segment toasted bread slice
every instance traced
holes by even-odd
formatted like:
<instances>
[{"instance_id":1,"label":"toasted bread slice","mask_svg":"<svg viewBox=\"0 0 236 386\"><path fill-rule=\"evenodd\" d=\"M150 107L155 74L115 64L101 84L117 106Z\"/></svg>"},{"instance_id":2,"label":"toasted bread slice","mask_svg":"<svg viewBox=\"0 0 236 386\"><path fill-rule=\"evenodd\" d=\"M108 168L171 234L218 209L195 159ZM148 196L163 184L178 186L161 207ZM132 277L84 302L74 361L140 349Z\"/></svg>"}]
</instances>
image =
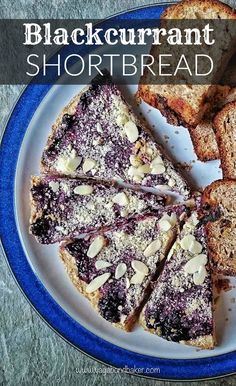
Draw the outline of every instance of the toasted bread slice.
<instances>
[{"instance_id":1,"label":"toasted bread slice","mask_svg":"<svg viewBox=\"0 0 236 386\"><path fill-rule=\"evenodd\" d=\"M209 109L212 97L216 92L216 87L214 86L219 80L222 74L235 50L235 36L231 35L225 29L222 40L219 45L219 60L217 66L212 74L212 79L209 81L212 85L176 85L161 85L155 84L156 82L152 80L152 74L147 70L140 81L139 92L142 99L146 102L159 109L162 114L166 117L168 122L174 125L182 125L189 128L196 127L201 121L205 113ZM184 0L167 8L167 10L162 14L161 18L163 22L169 19L177 19L181 20L188 19L236 19L236 12L228 6L216 0L207 0L203 1L193 0ZM159 46L154 46L151 50L151 55L158 58L159 52Z\"/></svg>"},{"instance_id":2,"label":"toasted bread slice","mask_svg":"<svg viewBox=\"0 0 236 386\"><path fill-rule=\"evenodd\" d=\"M89 299L92 305L104 319L116 326L130 332L135 322L145 301L150 293L150 284L155 277L160 263L164 259L170 248L176 235L178 224L178 219L183 207L173 207L167 213L146 218L140 221L133 221L114 230L94 235L89 238L77 240L61 245L60 250L60 255L71 280L78 290Z\"/></svg>"},{"instance_id":3,"label":"toasted bread slice","mask_svg":"<svg viewBox=\"0 0 236 386\"><path fill-rule=\"evenodd\" d=\"M71 100L61 113L53 126L52 131L42 156L41 171L46 174L57 175L68 175L74 177L86 177L108 180L121 180L129 183L152 187L165 187L177 191L188 198L190 190L186 182L171 162L163 153L160 147L152 138L147 128L134 114L130 106L126 103L117 86L113 83L109 73L104 71L104 78L95 78L89 86Z\"/></svg>"},{"instance_id":4,"label":"toasted bread slice","mask_svg":"<svg viewBox=\"0 0 236 386\"><path fill-rule=\"evenodd\" d=\"M230 180L220 180L214 182L207 187L204 191L202 198L203 205L205 205L208 212L210 211L209 222L207 222L206 227L209 253L213 267L218 272L227 275L236 276L236 249L235 245L236 235L236 181Z\"/></svg>"},{"instance_id":5,"label":"toasted bread slice","mask_svg":"<svg viewBox=\"0 0 236 386\"><path fill-rule=\"evenodd\" d=\"M216 115L213 122L216 133L216 137L219 149L222 170L223 172L223 177L226 179L236 179L236 100L225 105L221 111Z\"/></svg>"},{"instance_id":6,"label":"toasted bread slice","mask_svg":"<svg viewBox=\"0 0 236 386\"><path fill-rule=\"evenodd\" d=\"M133 217L139 216L161 210L166 201L165 196L161 197L151 193L122 188L103 183L98 183L94 180L88 179L74 179L50 177L32 177L31 198L31 208L30 231L40 243L49 244L68 239L80 236L81 234L90 232L124 223Z\"/></svg>"},{"instance_id":7,"label":"toasted bread slice","mask_svg":"<svg viewBox=\"0 0 236 386\"><path fill-rule=\"evenodd\" d=\"M165 339L184 344L198 347L202 349L213 349L215 344L215 333L213 317L213 298L212 281L210 269L208 261L204 227L198 220L197 213L194 212L188 220L170 251L162 273L158 279L150 298L146 304L141 314L140 322L144 329Z\"/></svg>"},{"instance_id":8,"label":"toasted bread slice","mask_svg":"<svg viewBox=\"0 0 236 386\"><path fill-rule=\"evenodd\" d=\"M229 86L217 86L217 92L213 99L212 105L209 111L206 112L201 122L197 126L196 128L192 128L189 130L190 134L194 147L195 152L199 160L203 161L207 161L216 159L220 158L218 146L215 133L213 126L213 119L217 112L222 109L223 106L231 101L236 100L236 88L232 88L231 90Z\"/></svg>"}]
</instances>

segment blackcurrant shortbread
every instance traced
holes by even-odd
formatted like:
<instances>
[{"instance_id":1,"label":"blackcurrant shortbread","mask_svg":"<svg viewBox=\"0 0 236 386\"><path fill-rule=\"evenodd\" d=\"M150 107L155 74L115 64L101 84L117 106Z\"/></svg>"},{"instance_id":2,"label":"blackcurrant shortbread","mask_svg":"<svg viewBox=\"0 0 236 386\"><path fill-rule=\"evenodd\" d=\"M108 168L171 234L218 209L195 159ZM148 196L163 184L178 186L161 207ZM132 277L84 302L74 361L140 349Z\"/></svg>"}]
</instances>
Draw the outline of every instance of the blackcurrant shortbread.
<instances>
[{"instance_id":1,"label":"blackcurrant shortbread","mask_svg":"<svg viewBox=\"0 0 236 386\"><path fill-rule=\"evenodd\" d=\"M198 219L196 212L194 212L185 224L179 236L169 252L163 271L156 284L149 300L146 304L143 310L140 318L140 322L145 329L168 340L198 347L205 349L210 349L214 348L215 341L214 334L212 281L208 261L208 256L205 235L204 225Z\"/></svg>"},{"instance_id":2,"label":"blackcurrant shortbread","mask_svg":"<svg viewBox=\"0 0 236 386\"><path fill-rule=\"evenodd\" d=\"M157 268L168 252L175 237L180 215L184 216L184 206L178 206L161 214L138 221L133 220L117 229L94 235L89 238L82 239L62 244L60 248L60 254L70 278L79 291L85 295L103 318L117 326L126 330L131 330L137 318L142 306L150 291L150 283L156 275Z\"/></svg>"},{"instance_id":3,"label":"blackcurrant shortbread","mask_svg":"<svg viewBox=\"0 0 236 386\"><path fill-rule=\"evenodd\" d=\"M41 169L43 173L66 175L74 177L85 176L108 180L122 180L129 183L162 188L178 191L185 196L189 196L189 188L185 180L180 175L167 157L162 152L160 147L151 137L144 124L140 122L124 99L116 85L112 81L108 73L104 72L103 84L99 84L99 78L71 100L61 113L53 127L41 160Z\"/></svg>"},{"instance_id":4,"label":"blackcurrant shortbread","mask_svg":"<svg viewBox=\"0 0 236 386\"><path fill-rule=\"evenodd\" d=\"M51 177L32 177L31 198L31 208L30 231L40 243L49 244L57 242L65 239L76 237L82 234L117 224L122 223L135 216L140 216L144 214L159 212L161 206L165 204L166 200L164 196L162 197L146 192L124 189L107 184L98 183L94 180L80 179L74 179Z\"/></svg>"}]
</instances>

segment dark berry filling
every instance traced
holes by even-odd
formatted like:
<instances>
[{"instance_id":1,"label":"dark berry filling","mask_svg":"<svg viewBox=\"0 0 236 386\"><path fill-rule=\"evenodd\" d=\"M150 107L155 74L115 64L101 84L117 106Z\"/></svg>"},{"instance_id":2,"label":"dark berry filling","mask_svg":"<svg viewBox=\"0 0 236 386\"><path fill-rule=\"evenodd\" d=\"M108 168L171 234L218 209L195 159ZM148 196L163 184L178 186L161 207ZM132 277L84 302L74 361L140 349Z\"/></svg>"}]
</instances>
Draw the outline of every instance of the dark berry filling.
<instances>
[{"instance_id":1,"label":"dark berry filling","mask_svg":"<svg viewBox=\"0 0 236 386\"><path fill-rule=\"evenodd\" d=\"M99 311L102 317L108 321L114 323L119 323L121 314L121 310L125 303L125 291L123 290L115 283L116 284L112 286L109 286L109 290L100 298L98 305Z\"/></svg>"}]
</instances>

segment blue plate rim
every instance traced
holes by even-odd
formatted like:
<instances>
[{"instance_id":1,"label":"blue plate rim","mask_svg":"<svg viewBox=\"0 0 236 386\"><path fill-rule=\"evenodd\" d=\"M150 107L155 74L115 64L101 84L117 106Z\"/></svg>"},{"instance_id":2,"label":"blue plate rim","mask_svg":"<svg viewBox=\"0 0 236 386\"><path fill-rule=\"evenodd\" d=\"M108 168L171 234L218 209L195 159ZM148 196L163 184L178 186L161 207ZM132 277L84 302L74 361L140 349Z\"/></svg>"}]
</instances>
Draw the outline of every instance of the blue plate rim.
<instances>
[{"instance_id":1,"label":"blue plate rim","mask_svg":"<svg viewBox=\"0 0 236 386\"><path fill-rule=\"evenodd\" d=\"M11 111L1 138L0 157L0 179L4 184L0 184L0 224L1 246L9 268L20 289L33 308L48 325L67 342L80 351L102 363L111 366L121 368L127 367L132 368L144 368L143 372L137 375L153 379L179 381L200 380L216 378L232 375L236 373L236 351L217 356L199 359L167 359L153 357L132 352L114 345L98 337L83 327L66 313L54 300L32 270L24 253L17 231L15 218L14 197L15 172L19 153L24 136L30 122L39 105L50 89L51 85L31 85L24 88ZM159 13L161 8L174 2L173 1L139 7L113 15L109 18L121 16L130 17L137 11L156 9ZM161 374L155 374L147 375L146 368L160 368ZM5 184L7 181L7 189ZM122 356L126 361L122 360Z\"/></svg>"}]
</instances>

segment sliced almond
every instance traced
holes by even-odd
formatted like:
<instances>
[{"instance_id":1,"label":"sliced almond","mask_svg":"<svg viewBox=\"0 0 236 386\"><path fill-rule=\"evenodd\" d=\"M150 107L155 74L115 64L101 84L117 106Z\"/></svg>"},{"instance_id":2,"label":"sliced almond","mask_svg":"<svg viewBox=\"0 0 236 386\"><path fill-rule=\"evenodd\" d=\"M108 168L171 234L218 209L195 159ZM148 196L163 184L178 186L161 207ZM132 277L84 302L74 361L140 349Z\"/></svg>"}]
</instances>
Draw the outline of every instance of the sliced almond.
<instances>
[{"instance_id":1,"label":"sliced almond","mask_svg":"<svg viewBox=\"0 0 236 386\"><path fill-rule=\"evenodd\" d=\"M133 155L131 155L129 159L130 159L130 164L135 167L137 168L138 167L141 165L141 161L137 156Z\"/></svg>"},{"instance_id":2,"label":"sliced almond","mask_svg":"<svg viewBox=\"0 0 236 386\"><path fill-rule=\"evenodd\" d=\"M166 220L173 226L175 226L177 222L177 217L175 213L171 213L170 217L168 214L164 214L161 219L162 222L162 220Z\"/></svg>"},{"instance_id":3,"label":"sliced almond","mask_svg":"<svg viewBox=\"0 0 236 386\"><path fill-rule=\"evenodd\" d=\"M80 185L76 187L75 186L74 192L75 194L82 195L89 195L93 192L93 188L92 186L83 184L84 185Z\"/></svg>"},{"instance_id":4,"label":"sliced almond","mask_svg":"<svg viewBox=\"0 0 236 386\"><path fill-rule=\"evenodd\" d=\"M139 176L134 176L133 179L133 181L137 183L141 183L144 176L145 175L141 176L137 175Z\"/></svg>"},{"instance_id":5,"label":"sliced almond","mask_svg":"<svg viewBox=\"0 0 236 386\"><path fill-rule=\"evenodd\" d=\"M146 249L144 251L144 255L145 257L149 257L153 255L160 249L162 244L160 240L161 239L157 239L153 241L146 247Z\"/></svg>"},{"instance_id":6,"label":"sliced almond","mask_svg":"<svg viewBox=\"0 0 236 386\"><path fill-rule=\"evenodd\" d=\"M206 269L204 265L201 265L198 271L193 274L193 281L195 285L202 285L204 282L207 275L207 273Z\"/></svg>"},{"instance_id":7,"label":"sliced almond","mask_svg":"<svg viewBox=\"0 0 236 386\"><path fill-rule=\"evenodd\" d=\"M169 261L172 257L175 251L177 246L177 242L175 241L170 250L167 256L167 261Z\"/></svg>"},{"instance_id":8,"label":"sliced almond","mask_svg":"<svg viewBox=\"0 0 236 386\"><path fill-rule=\"evenodd\" d=\"M120 263L116 268L115 275L115 279L119 279L126 273L127 269L127 267L125 263Z\"/></svg>"},{"instance_id":9,"label":"sliced almond","mask_svg":"<svg viewBox=\"0 0 236 386\"><path fill-rule=\"evenodd\" d=\"M152 168L156 165L163 164L163 160L162 160L161 156L156 156L151 162L151 168Z\"/></svg>"},{"instance_id":10,"label":"sliced almond","mask_svg":"<svg viewBox=\"0 0 236 386\"><path fill-rule=\"evenodd\" d=\"M49 187L51 188L54 193L58 191L59 187L59 182L51 181L49 183Z\"/></svg>"},{"instance_id":11,"label":"sliced almond","mask_svg":"<svg viewBox=\"0 0 236 386\"><path fill-rule=\"evenodd\" d=\"M91 293L97 290L106 283L106 281L110 278L111 274L112 273L105 273L95 278L87 285L86 290L87 293Z\"/></svg>"},{"instance_id":12,"label":"sliced almond","mask_svg":"<svg viewBox=\"0 0 236 386\"><path fill-rule=\"evenodd\" d=\"M124 113L118 115L116 119L116 121L118 125L118 126L122 126L129 121L128 115L124 112Z\"/></svg>"},{"instance_id":13,"label":"sliced almond","mask_svg":"<svg viewBox=\"0 0 236 386\"><path fill-rule=\"evenodd\" d=\"M128 210L126 209L122 209L120 212L121 217L127 217L129 214Z\"/></svg>"},{"instance_id":14,"label":"sliced almond","mask_svg":"<svg viewBox=\"0 0 236 386\"><path fill-rule=\"evenodd\" d=\"M138 272L137 272L131 277L130 284L141 284L143 282L145 275L142 274Z\"/></svg>"},{"instance_id":15,"label":"sliced almond","mask_svg":"<svg viewBox=\"0 0 236 386\"><path fill-rule=\"evenodd\" d=\"M171 213L170 220L169 221L171 222L172 226L175 226L177 222L177 217L176 213Z\"/></svg>"},{"instance_id":16,"label":"sliced almond","mask_svg":"<svg viewBox=\"0 0 236 386\"><path fill-rule=\"evenodd\" d=\"M141 175L142 173L145 174L150 173L151 169L149 164L145 164L138 167L138 171Z\"/></svg>"},{"instance_id":17,"label":"sliced almond","mask_svg":"<svg viewBox=\"0 0 236 386\"><path fill-rule=\"evenodd\" d=\"M123 192L119 192L121 193L117 193L113 198L112 201L117 204L121 206L127 206L129 203L129 201L126 194Z\"/></svg>"},{"instance_id":18,"label":"sliced almond","mask_svg":"<svg viewBox=\"0 0 236 386\"><path fill-rule=\"evenodd\" d=\"M137 272L145 276L146 275L148 274L149 270L149 269L142 261L138 260L133 260L131 263L132 268Z\"/></svg>"},{"instance_id":19,"label":"sliced almond","mask_svg":"<svg viewBox=\"0 0 236 386\"><path fill-rule=\"evenodd\" d=\"M162 217L159 221L159 226L160 230L165 232L171 229L172 227L172 225L169 219L166 219L163 215L163 219Z\"/></svg>"},{"instance_id":20,"label":"sliced almond","mask_svg":"<svg viewBox=\"0 0 236 386\"><path fill-rule=\"evenodd\" d=\"M200 266L207 264L207 257L205 254L201 254L196 256L195 256L192 258L185 264L184 269L185 273L192 274L196 272L200 269Z\"/></svg>"},{"instance_id":21,"label":"sliced almond","mask_svg":"<svg viewBox=\"0 0 236 386\"><path fill-rule=\"evenodd\" d=\"M89 247L88 251L87 252L87 256L91 258L94 258L102 249L105 244L105 240L103 236L97 236L92 242Z\"/></svg>"},{"instance_id":22,"label":"sliced almond","mask_svg":"<svg viewBox=\"0 0 236 386\"><path fill-rule=\"evenodd\" d=\"M112 264L104 260L97 260L95 263L95 268L98 270L110 267L111 265L112 267Z\"/></svg>"},{"instance_id":23,"label":"sliced almond","mask_svg":"<svg viewBox=\"0 0 236 386\"><path fill-rule=\"evenodd\" d=\"M131 176L139 176L143 174L144 173L142 173L138 170L139 169L133 166L130 166L128 170L128 175Z\"/></svg>"},{"instance_id":24,"label":"sliced almond","mask_svg":"<svg viewBox=\"0 0 236 386\"><path fill-rule=\"evenodd\" d=\"M189 251L194 254L200 254L202 251L202 247L201 243L197 242L199 241L194 240L191 244L189 248Z\"/></svg>"},{"instance_id":25,"label":"sliced almond","mask_svg":"<svg viewBox=\"0 0 236 386\"><path fill-rule=\"evenodd\" d=\"M151 170L151 174L163 174L165 171L166 170L164 165L162 164L156 164Z\"/></svg>"},{"instance_id":26,"label":"sliced almond","mask_svg":"<svg viewBox=\"0 0 236 386\"><path fill-rule=\"evenodd\" d=\"M126 288L129 289L130 285L130 281L127 277L126 279Z\"/></svg>"},{"instance_id":27,"label":"sliced almond","mask_svg":"<svg viewBox=\"0 0 236 386\"><path fill-rule=\"evenodd\" d=\"M78 156L76 156L76 153L73 149L69 155L64 155L59 157L57 161L57 170L66 174L69 174L75 172L75 171L78 167L80 164L82 160L82 157Z\"/></svg>"},{"instance_id":28,"label":"sliced almond","mask_svg":"<svg viewBox=\"0 0 236 386\"><path fill-rule=\"evenodd\" d=\"M138 129L136 125L133 121L129 121L125 123L124 128L124 129L129 141L132 143L134 143L138 138L139 134Z\"/></svg>"},{"instance_id":29,"label":"sliced almond","mask_svg":"<svg viewBox=\"0 0 236 386\"><path fill-rule=\"evenodd\" d=\"M96 166L97 162L95 160L91 159L85 159L83 163L82 169L84 173L86 173L91 170Z\"/></svg>"},{"instance_id":30,"label":"sliced almond","mask_svg":"<svg viewBox=\"0 0 236 386\"><path fill-rule=\"evenodd\" d=\"M189 235L185 235L180 241L180 245L183 250L188 251L189 249L189 248L193 242L194 240L195 242L195 237L191 234L187 234Z\"/></svg>"},{"instance_id":31,"label":"sliced almond","mask_svg":"<svg viewBox=\"0 0 236 386\"><path fill-rule=\"evenodd\" d=\"M170 187L174 187L176 185L176 181L172 178L170 178L168 182L168 184Z\"/></svg>"}]
</instances>

